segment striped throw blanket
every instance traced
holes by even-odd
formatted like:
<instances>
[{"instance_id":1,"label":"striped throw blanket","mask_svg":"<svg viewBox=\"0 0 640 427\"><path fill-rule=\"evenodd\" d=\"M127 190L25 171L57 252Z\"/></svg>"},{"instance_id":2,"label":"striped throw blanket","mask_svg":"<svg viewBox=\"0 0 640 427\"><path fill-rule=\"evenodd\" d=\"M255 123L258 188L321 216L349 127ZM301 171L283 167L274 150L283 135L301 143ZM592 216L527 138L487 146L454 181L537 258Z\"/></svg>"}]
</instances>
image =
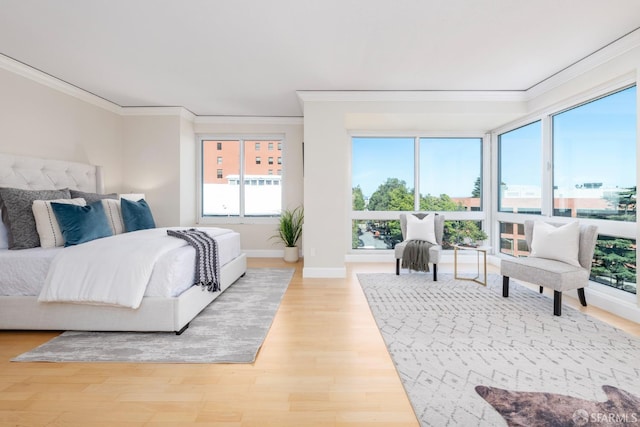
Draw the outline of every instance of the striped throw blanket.
<instances>
[{"instance_id":1,"label":"striped throw blanket","mask_svg":"<svg viewBox=\"0 0 640 427\"><path fill-rule=\"evenodd\" d=\"M196 249L195 281L194 285L199 285L211 292L215 292L220 291L219 272L220 269L217 244L216 240L203 231L192 229L186 230L167 230L167 235L183 239Z\"/></svg>"}]
</instances>

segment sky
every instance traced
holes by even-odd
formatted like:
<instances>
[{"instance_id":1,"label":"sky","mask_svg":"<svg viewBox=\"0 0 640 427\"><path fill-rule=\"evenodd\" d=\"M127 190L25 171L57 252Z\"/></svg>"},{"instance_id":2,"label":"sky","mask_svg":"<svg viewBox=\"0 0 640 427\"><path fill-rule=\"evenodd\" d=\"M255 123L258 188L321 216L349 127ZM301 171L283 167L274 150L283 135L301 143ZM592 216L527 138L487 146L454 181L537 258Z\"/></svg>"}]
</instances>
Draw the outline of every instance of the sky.
<instances>
[{"instance_id":1,"label":"sky","mask_svg":"<svg viewBox=\"0 0 640 427\"><path fill-rule=\"evenodd\" d=\"M481 138L430 138L420 140L420 194L430 194L436 196L447 194L451 196L469 197L481 170ZM414 188L414 138L352 138L352 186L360 185L364 195L369 196L390 177L402 179L410 189ZM451 157L452 152L457 154Z\"/></svg>"},{"instance_id":2,"label":"sky","mask_svg":"<svg viewBox=\"0 0 640 427\"><path fill-rule=\"evenodd\" d=\"M587 182L601 182L606 186L630 187L636 184L636 86L556 115L553 119L554 149L554 185L561 187L572 187ZM421 138L420 143L420 193L437 196L443 193L453 197L469 197L481 170L481 138ZM403 179L409 188L414 188L414 138L389 138L353 137L352 142L352 187L360 185L366 198L390 177ZM501 180L509 185L527 185L540 186L543 170L541 153L542 135L541 123L538 121L501 135L502 167Z\"/></svg>"}]
</instances>

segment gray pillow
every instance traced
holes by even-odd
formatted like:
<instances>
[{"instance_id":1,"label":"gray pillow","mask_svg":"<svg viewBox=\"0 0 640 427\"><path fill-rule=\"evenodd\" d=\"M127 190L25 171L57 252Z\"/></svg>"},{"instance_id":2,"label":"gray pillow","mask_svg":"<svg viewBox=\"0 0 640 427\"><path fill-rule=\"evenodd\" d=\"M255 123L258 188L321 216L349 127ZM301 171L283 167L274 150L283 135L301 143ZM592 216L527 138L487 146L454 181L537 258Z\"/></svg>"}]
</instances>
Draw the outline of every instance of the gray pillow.
<instances>
[{"instance_id":1,"label":"gray pillow","mask_svg":"<svg viewBox=\"0 0 640 427\"><path fill-rule=\"evenodd\" d=\"M103 199L118 199L117 193L103 194L84 192L72 189L70 192L71 198L84 198L87 205Z\"/></svg>"},{"instance_id":2,"label":"gray pillow","mask_svg":"<svg viewBox=\"0 0 640 427\"><path fill-rule=\"evenodd\" d=\"M26 249L40 246L40 242L32 209L33 200L70 199L70 193L68 189L60 190L27 190L12 188L0 188L0 207L2 210L2 219L8 230L8 245L9 249Z\"/></svg>"}]
</instances>

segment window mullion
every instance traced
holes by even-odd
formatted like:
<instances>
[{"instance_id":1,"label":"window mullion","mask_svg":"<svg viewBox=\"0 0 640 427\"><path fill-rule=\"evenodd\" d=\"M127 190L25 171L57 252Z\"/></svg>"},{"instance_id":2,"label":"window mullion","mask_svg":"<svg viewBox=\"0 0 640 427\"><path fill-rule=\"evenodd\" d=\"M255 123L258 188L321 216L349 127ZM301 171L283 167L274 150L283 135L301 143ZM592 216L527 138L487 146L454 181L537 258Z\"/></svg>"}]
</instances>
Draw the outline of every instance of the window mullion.
<instances>
[{"instance_id":1,"label":"window mullion","mask_svg":"<svg viewBox=\"0 0 640 427\"><path fill-rule=\"evenodd\" d=\"M539 166L542 168L542 189L541 194L542 198L541 209L541 214L548 217L553 216L554 211L553 208L554 203L553 196L553 138L552 121L551 116L547 115L541 119L542 137L542 165Z\"/></svg>"},{"instance_id":2,"label":"window mullion","mask_svg":"<svg viewBox=\"0 0 640 427\"><path fill-rule=\"evenodd\" d=\"M239 185L240 183L239 192L239 217L244 219L245 213L245 166L246 162L245 155L245 142L244 138L240 138L239 141L240 145L239 150L239 157L240 155L239 164L240 168L239 169Z\"/></svg>"},{"instance_id":3,"label":"window mullion","mask_svg":"<svg viewBox=\"0 0 640 427\"><path fill-rule=\"evenodd\" d=\"M415 136L414 141L414 210L419 212L420 208L420 187L419 183L420 179L420 138Z\"/></svg>"}]
</instances>

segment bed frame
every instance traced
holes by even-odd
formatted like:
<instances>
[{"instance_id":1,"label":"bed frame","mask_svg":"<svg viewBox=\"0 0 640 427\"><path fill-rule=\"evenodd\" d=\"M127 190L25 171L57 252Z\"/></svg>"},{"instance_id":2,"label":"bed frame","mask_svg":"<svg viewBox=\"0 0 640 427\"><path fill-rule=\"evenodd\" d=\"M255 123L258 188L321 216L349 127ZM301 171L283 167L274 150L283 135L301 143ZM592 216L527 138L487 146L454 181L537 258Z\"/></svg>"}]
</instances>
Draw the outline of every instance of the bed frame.
<instances>
[{"instance_id":1,"label":"bed frame","mask_svg":"<svg viewBox=\"0 0 640 427\"><path fill-rule=\"evenodd\" d=\"M103 331L173 331L180 333L186 329L192 319L221 294L204 291L195 285L177 297L144 297L139 308L135 310L117 307L63 303L39 303L36 296L0 296L0 329L35 330L80 330ZM0 187L9 187L25 189L53 189L68 188L82 191L104 193L101 167L82 163L0 154ZM242 254L221 268L221 288L223 292L246 272L246 255Z\"/></svg>"}]
</instances>

